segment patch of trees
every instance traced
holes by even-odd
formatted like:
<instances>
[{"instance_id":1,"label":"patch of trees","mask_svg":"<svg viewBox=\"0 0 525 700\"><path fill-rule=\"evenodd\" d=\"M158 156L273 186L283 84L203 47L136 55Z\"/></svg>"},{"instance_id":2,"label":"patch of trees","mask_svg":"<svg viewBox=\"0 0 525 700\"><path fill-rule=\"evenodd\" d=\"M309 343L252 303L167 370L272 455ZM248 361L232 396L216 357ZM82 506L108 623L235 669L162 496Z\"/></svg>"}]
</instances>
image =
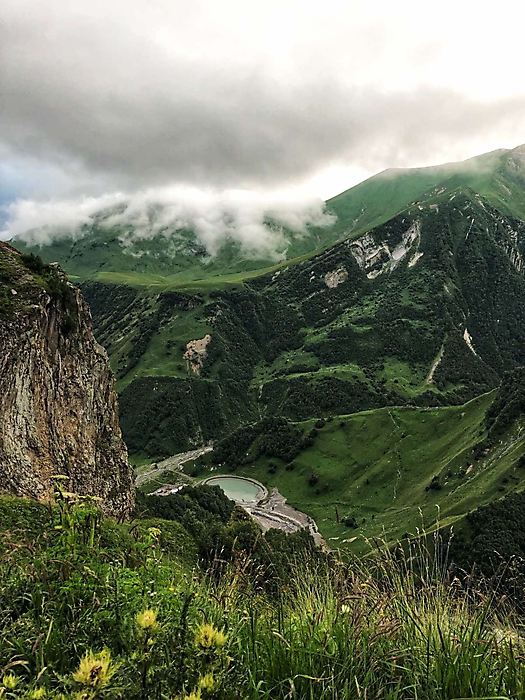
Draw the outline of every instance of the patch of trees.
<instances>
[{"instance_id":1,"label":"patch of trees","mask_svg":"<svg viewBox=\"0 0 525 700\"><path fill-rule=\"evenodd\" d=\"M504 374L502 382L492 403L486 411L485 422L488 433L485 439L476 445L475 452L476 459L480 458L486 448L490 448L515 422L519 418L525 414L525 366Z\"/></svg>"},{"instance_id":2,"label":"patch of trees","mask_svg":"<svg viewBox=\"0 0 525 700\"><path fill-rule=\"evenodd\" d=\"M176 494L160 497L137 492L136 515L142 518L158 518L175 521L183 525L195 541L200 560L205 564L230 561L242 552L245 563L250 560L256 575L262 575L261 583L274 594L282 588L283 581L289 580L293 565L298 560L311 561L313 565L324 558L324 554L317 548L311 535L306 529L289 534L277 529L271 529L264 534L244 510L236 507L233 501L229 500L218 486L200 486L195 488L185 487Z\"/></svg>"},{"instance_id":3,"label":"patch of trees","mask_svg":"<svg viewBox=\"0 0 525 700\"><path fill-rule=\"evenodd\" d=\"M509 235L509 230L525 232L524 223L508 218L502 224L499 212L489 211L486 215L486 227L478 212L474 227L462 245L458 255L457 265L462 281L462 292L469 312L468 325L476 350L500 377L505 370L525 363L525 280L512 263L507 251L515 245Z\"/></svg>"},{"instance_id":4,"label":"patch of trees","mask_svg":"<svg viewBox=\"0 0 525 700\"><path fill-rule=\"evenodd\" d=\"M366 383L359 381L348 382L334 377L323 377L313 380L306 377L298 377L290 380L276 379L264 385L262 399L269 412L279 412L289 418L298 421L329 414L352 413L365 409L382 407L386 405L403 403L402 399L397 395L387 391L380 393Z\"/></svg>"},{"instance_id":5,"label":"patch of trees","mask_svg":"<svg viewBox=\"0 0 525 700\"><path fill-rule=\"evenodd\" d=\"M300 317L293 307L288 305L272 295L259 292L247 285L243 289L215 292L209 296L221 300L221 313L216 320L216 326L219 332L223 332L222 326L224 321L222 317L226 306L229 310L236 326L241 326L259 350L260 356L270 363L283 351L298 349L302 344L301 328L302 324ZM226 333L229 337L232 333Z\"/></svg>"},{"instance_id":6,"label":"patch of trees","mask_svg":"<svg viewBox=\"0 0 525 700\"><path fill-rule=\"evenodd\" d=\"M512 424L515 420L525 414L525 367L520 367L511 372L505 373L495 398L491 405L488 409L486 415L486 424L490 436L494 439L506 431Z\"/></svg>"},{"instance_id":7,"label":"patch of trees","mask_svg":"<svg viewBox=\"0 0 525 700\"><path fill-rule=\"evenodd\" d=\"M127 316L131 311L138 297L138 289L122 284L108 284L95 281L84 281L79 287L91 310L94 326L94 331L99 342L106 345L110 340L110 336L114 336L125 331L129 323Z\"/></svg>"},{"instance_id":8,"label":"patch of trees","mask_svg":"<svg viewBox=\"0 0 525 700\"><path fill-rule=\"evenodd\" d=\"M525 492L510 494L488 505L480 507L468 515L451 540L450 558L457 567L465 572L488 578L497 577L500 591L509 593L519 600L521 607L525 605Z\"/></svg>"},{"instance_id":9,"label":"patch of trees","mask_svg":"<svg viewBox=\"0 0 525 700\"><path fill-rule=\"evenodd\" d=\"M301 263L282 270L280 275L275 278L267 276L251 284L259 286L266 284L267 296L276 299L280 308L287 306L299 309L304 326L323 326L334 320L346 309L358 301L360 295L370 286L369 281L361 271L347 244L339 244ZM343 266L347 271L349 276L336 287L328 288L324 280L325 275Z\"/></svg>"},{"instance_id":10,"label":"patch of trees","mask_svg":"<svg viewBox=\"0 0 525 700\"><path fill-rule=\"evenodd\" d=\"M442 489L442 484L439 475L435 475L432 479L430 483L425 489L427 491L431 490L435 490L437 491Z\"/></svg>"},{"instance_id":11,"label":"patch of trees","mask_svg":"<svg viewBox=\"0 0 525 700\"><path fill-rule=\"evenodd\" d=\"M228 427L228 422L225 417L223 398L218 385L207 381L194 378L180 379L169 377L146 377L136 379L125 388L120 397L120 422L124 439L130 451L142 453L154 457L165 457L191 449L196 444L201 444L224 433Z\"/></svg>"},{"instance_id":12,"label":"patch of trees","mask_svg":"<svg viewBox=\"0 0 525 700\"><path fill-rule=\"evenodd\" d=\"M203 485L198 487L186 486L177 493L166 496L144 495L138 490L136 496L136 513L142 513L146 508L148 517L156 517L168 520L177 520L183 524L184 517L189 513L204 521L217 519L224 524L228 522L234 510L235 503L227 497L222 489L218 486Z\"/></svg>"},{"instance_id":13,"label":"patch of trees","mask_svg":"<svg viewBox=\"0 0 525 700\"><path fill-rule=\"evenodd\" d=\"M314 444L314 436L310 433L306 435L283 417L267 417L255 424L241 427L219 442L213 452L213 462L226 465L231 469L254 460L263 455L278 458L286 462L291 462L304 450Z\"/></svg>"},{"instance_id":14,"label":"patch of trees","mask_svg":"<svg viewBox=\"0 0 525 700\"><path fill-rule=\"evenodd\" d=\"M193 294L177 291L164 291L159 294L159 301L162 307L166 309L175 309L190 310L195 308L202 304L204 300L201 294Z\"/></svg>"},{"instance_id":15,"label":"patch of trees","mask_svg":"<svg viewBox=\"0 0 525 700\"><path fill-rule=\"evenodd\" d=\"M436 369L433 379L438 389L443 392L449 384L462 384L466 390L466 400L492 389L499 383L498 375L479 357L472 352L459 332L452 334L447 338L443 355L441 361Z\"/></svg>"}]
</instances>

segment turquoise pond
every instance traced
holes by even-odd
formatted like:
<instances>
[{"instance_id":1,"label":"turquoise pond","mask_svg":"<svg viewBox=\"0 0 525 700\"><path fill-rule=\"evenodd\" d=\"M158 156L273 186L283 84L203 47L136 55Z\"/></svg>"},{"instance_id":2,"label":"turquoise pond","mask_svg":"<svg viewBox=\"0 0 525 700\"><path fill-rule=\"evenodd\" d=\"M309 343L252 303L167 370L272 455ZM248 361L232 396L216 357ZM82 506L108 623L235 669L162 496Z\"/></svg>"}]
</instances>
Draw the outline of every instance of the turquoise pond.
<instances>
[{"instance_id":1,"label":"turquoise pond","mask_svg":"<svg viewBox=\"0 0 525 700\"><path fill-rule=\"evenodd\" d=\"M252 481L238 477L217 476L206 480L206 485L219 485L226 495L233 500L238 501L250 502L255 503L265 496L265 490Z\"/></svg>"}]
</instances>

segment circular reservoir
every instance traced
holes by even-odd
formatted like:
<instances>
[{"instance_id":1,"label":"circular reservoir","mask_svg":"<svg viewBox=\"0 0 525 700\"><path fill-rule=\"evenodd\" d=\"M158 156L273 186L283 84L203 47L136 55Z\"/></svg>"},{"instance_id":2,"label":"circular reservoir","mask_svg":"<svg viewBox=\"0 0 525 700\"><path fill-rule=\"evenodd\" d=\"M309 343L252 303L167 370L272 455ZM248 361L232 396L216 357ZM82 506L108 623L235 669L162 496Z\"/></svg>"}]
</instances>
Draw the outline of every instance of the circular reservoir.
<instances>
[{"instance_id":1,"label":"circular reservoir","mask_svg":"<svg viewBox=\"0 0 525 700\"><path fill-rule=\"evenodd\" d=\"M241 477L227 476L216 476L205 480L203 483L210 486L217 485L223 490L227 497L237 502L244 503L256 503L267 495L267 489L261 484L254 480Z\"/></svg>"}]
</instances>

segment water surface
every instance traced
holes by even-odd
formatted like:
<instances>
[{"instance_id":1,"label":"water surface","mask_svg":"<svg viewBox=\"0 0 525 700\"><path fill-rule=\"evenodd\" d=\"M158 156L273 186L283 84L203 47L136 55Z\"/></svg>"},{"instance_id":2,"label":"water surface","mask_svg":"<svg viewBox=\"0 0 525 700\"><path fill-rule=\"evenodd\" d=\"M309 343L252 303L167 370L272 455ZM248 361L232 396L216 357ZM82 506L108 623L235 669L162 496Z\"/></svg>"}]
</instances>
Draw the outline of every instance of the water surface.
<instances>
[{"instance_id":1,"label":"water surface","mask_svg":"<svg viewBox=\"0 0 525 700\"><path fill-rule=\"evenodd\" d=\"M208 478L205 483L210 486L217 485L223 490L227 497L233 500L238 501L250 502L255 503L263 497L264 493L261 488L254 483L241 477L221 477Z\"/></svg>"}]
</instances>

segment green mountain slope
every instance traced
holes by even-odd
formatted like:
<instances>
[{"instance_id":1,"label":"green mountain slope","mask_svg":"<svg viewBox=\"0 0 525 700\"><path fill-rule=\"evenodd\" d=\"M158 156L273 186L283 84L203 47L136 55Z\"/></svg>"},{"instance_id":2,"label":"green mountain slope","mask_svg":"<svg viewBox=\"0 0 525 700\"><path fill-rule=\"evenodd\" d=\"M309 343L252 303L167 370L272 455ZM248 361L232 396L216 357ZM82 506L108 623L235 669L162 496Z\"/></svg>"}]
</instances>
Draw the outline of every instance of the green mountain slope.
<instances>
[{"instance_id":1,"label":"green mountain slope","mask_svg":"<svg viewBox=\"0 0 525 700\"><path fill-rule=\"evenodd\" d=\"M483 196L494 206L507 215L525 219L525 146L511 150L499 150L461 162L432 167L385 171L327 201L327 210L337 217L333 224L324 228L310 227L306 235L288 234L289 244L278 249L281 259L292 260L331 245L340 239L358 235L387 221L415 203L425 201L439 193L450 192L458 188L469 187ZM104 221L112 212L101 212L94 216L92 225L86 225L72 238L60 237L50 245L41 246L29 245L20 239L16 243L19 250L38 252L46 262L57 261L72 275L82 280L93 279L127 282L131 284L184 285L192 281L251 272L274 266L276 261L265 257L247 256L238 244L228 240L211 259L193 231L185 230L171 231L165 230L153 237L132 237L133 228L129 226L104 227Z\"/></svg>"},{"instance_id":2,"label":"green mountain slope","mask_svg":"<svg viewBox=\"0 0 525 700\"><path fill-rule=\"evenodd\" d=\"M336 417L327 422L308 421L292 424L290 431L298 431L298 438L310 437L306 443L292 440L275 421L266 421L260 432L243 427L220 443L211 454L186 467L190 473L202 475L213 465L216 473L234 471L236 475L256 478L269 487L276 486L292 505L314 517L322 534L334 546L348 547L357 551L367 551L370 538L401 539L406 533L415 534L452 524L478 506L489 503L513 491L525 489L525 473L522 456L525 452L525 420L522 413L514 413L489 447L485 446L489 429L491 412L495 406L500 414L513 405L508 387L496 394L491 392L460 406L439 408L391 407ZM512 385L514 393L523 391L523 376L509 375L506 385Z\"/></svg>"},{"instance_id":3,"label":"green mountain slope","mask_svg":"<svg viewBox=\"0 0 525 700\"><path fill-rule=\"evenodd\" d=\"M99 339L108 349L119 381L123 431L131 451L154 456L168 455L225 434L235 427L267 415L282 415L295 421L392 405L430 406L460 404L497 386L504 371L525 363L525 280L524 275L525 223L503 215L471 189L461 189L426 200L362 236L342 242L314 256L272 272L246 278L243 283L224 283L216 289L195 283L184 292L86 282L81 286L94 314ZM197 366L188 360L187 351L193 340L207 344Z\"/></svg>"},{"instance_id":4,"label":"green mountain slope","mask_svg":"<svg viewBox=\"0 0 525 700\"><path fill-rule=\"evenodd\" d=\"M342 235L362 232L379 225L417 201L461 187L469 187L488 199L492 204L511 216L525 219L525 145L512 150L501 149L460 162L422 168L387 170L340 194L327 202L328 208L337 215L338 220L334 228Z\"/></svg>"},{"instance_id":5,"label":"green mountain slope","mask_svg":"<svg viewBox=\"0 0 525 700\"><path fill-rule=\"evenodd\" d=\"M294 258L278 264L244 259L240 250L228 245L209 261L189 232L174 258L162 240L142 241L143 250L122 252L117 233L100 227L72 243L62 242L43 250L46 256L62 255L64 264L79 275L83 292L92 309L98 339L107 349L119 382L122 433L136 461L169 456L267 420L288 420L297 434L308 436L318 420L334 417L296 457L256 455L258 442L238 445L237 455L248 455L248 465L231 455L222 462L226 469L235 467L281 489L295 506L314 516L326 536L363 543L365 537L404 535L420 525L419 508L423 508L423 525L431 526L438 504L443 522L453 522L477 506L492 502L508 489L521 488L521 398L491 400L506 372L525 364L525 148L496 151L460 164L382 173L326 203L338 220L330 229L312 232L287 251Z\"/></svg>"}]
</instances>

